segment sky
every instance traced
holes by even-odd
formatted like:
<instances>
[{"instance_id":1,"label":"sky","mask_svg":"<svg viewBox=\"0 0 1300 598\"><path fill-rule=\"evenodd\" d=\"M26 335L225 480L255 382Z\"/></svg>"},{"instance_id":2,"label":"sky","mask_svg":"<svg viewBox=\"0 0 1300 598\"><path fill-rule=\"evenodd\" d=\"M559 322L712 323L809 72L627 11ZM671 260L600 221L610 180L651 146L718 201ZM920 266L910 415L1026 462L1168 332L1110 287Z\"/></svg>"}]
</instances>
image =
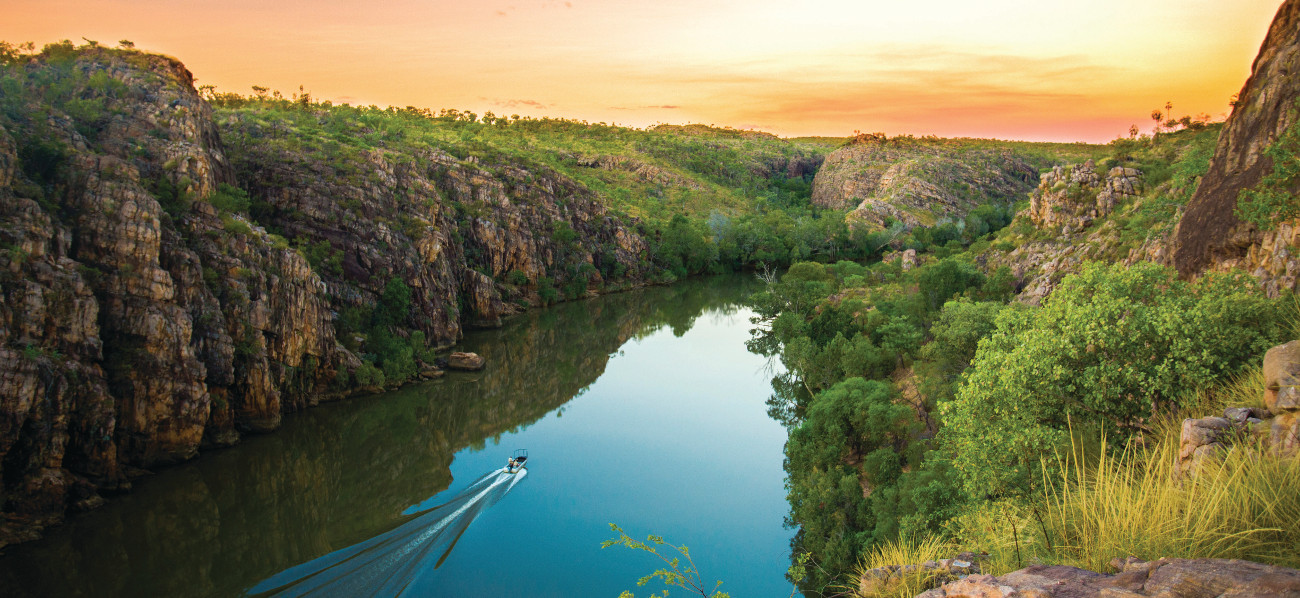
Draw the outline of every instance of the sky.
<instances>
[{"instance_id":1,"label":"sky","mask_svg":"<svg viewBox=\"0 0 1300 598\"><path fill-rule=\"evenodd\" d=\"M182 59L200 83L247 95L255 84L290 93L302 87L316 99L365 105L443 108L644 126L695 123L768 131L783 136L850 136L854 131L1031 140L1104 142L1126 134L1132 123L1151 131L1150 111L1172 101L1174 115L1226 117L1231 96L1240 90L1281 0L809 0L504 0L0 0L0 40L16 43L91 39L110 46L125 38L143 49Z\"/></svg>"}]
</instances>

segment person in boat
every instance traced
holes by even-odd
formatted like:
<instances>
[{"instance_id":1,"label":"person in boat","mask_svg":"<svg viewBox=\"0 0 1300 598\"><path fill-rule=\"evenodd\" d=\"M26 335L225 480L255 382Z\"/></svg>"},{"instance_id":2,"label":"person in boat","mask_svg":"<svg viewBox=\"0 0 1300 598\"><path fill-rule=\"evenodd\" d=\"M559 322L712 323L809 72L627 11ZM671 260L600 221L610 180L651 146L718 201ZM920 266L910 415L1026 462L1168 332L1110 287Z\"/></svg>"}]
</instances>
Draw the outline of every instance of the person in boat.
<instances>
[{"instance_id":1,"label":"person in boat","mask_svg":"<svg viewBox=\"0 0 1300 598\"><path fill-rule=\"evenodd\" d=\"M508 462L507 471L512 471L517 465L516 461L514 457L509 457Z\"/></svg>"}]
</instances>

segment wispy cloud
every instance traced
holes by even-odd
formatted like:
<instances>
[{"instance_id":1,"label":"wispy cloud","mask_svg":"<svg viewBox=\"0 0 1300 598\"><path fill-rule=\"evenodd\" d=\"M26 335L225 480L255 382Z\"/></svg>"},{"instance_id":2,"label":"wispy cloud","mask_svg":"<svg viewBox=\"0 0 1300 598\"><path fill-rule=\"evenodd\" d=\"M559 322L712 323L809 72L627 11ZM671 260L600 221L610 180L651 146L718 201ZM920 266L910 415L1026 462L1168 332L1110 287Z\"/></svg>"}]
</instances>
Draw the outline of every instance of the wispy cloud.
<instances>
[{"instance_id":1,"label":"wispy cloud","mask_svg":"<svg viewBox=\"0 0 1300 598\"><path fill-rule=\"evenodd\" d=\"M676 110L682 107L679 105L645 105L641 106L612 106L607 109L614 110L626 111L633 110Z\"/></svg>"},{"instance_id":2,"label":"wispy cloud","mask_svg":"<svg viewBox=\"0 0 1300 598\"><path fill-rule=\"evenodd\" d=\"M483 100L490 101L495 106L506 108L510 108L527 107L541 109L549 108L552 106L535 100L527 99L494 99L480 98Z\"/></svg>"}]
</instances>

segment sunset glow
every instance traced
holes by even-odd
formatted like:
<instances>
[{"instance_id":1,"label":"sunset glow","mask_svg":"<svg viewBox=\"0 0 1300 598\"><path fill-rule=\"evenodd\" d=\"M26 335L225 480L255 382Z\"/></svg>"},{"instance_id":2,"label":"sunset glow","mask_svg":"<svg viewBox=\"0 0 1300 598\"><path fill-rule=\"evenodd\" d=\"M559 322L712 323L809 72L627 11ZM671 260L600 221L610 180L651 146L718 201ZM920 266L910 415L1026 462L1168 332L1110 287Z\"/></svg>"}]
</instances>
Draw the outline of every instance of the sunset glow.
<instances>
[{"instance_id":1,"label":"sunset glow","mask_svg":"<svg viewBox=\"0 0 1300 598\"><path fill-rule=\"evenodd\" d=\"M246 94L254 84L289 92L304 86L315 98L347 103L445 108L609 122L632 126L690 122L766 130L785 136L852 134L854 130L1016 139L1103 142L1125 133L1132 123L1149 132L1151 110L1172 100L1175 114L1226 116L1230 96L1240 90L1280 0L1101 0L1085 3L1038 0L919 0L915 2L844 0L797 3L762 0L602 0L477 2L458 0L393 0L377 3L337 0L5 0L0 38L10 42L94 39L109 47L126 38L142 49L177 56L203 84Z\"/></svg>"}]
</instances>

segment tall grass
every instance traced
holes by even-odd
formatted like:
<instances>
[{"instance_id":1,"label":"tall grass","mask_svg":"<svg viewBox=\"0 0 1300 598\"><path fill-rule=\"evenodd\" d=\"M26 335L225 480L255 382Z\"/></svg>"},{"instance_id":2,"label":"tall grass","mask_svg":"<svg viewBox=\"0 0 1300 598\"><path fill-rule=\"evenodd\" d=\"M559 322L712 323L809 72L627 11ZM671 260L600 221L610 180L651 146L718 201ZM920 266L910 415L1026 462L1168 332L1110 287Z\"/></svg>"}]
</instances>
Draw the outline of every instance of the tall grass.
<instances>
[{"instance_id":1,"label":"tall grass","mask_svg":"<svg viewBox=\"0 0 1300 598\"><path fill-rule=\"evenodd\" d=\"M1066 466L1060 479L1050 480L1045 496L1044 546L1036 547L1049 561L1105 572L1111 558L1133 556L1149 560L1164 557L1242 559L1293 567L1300 566L1300 468L1300 460L1275 458L1244 442L1220 460L1205 461L1196 476L1175 477L1174 465L1178 447L1176 436L1168 436L1147 450L1127 449L1116 454L1103 453L1094 467Z\"/></svg>"},{"instance_id":2,"label":"tall grass","mask_svg":"<svg viewBox=\"0 0 1300 598\"><path fill-rule=\"evenodd\" d=\"M929 561L952 557L957 551L953 543L938 535L915 539L900 539L875 546L856 567L850 579L856 582L854 587L847 589L849 594L869 598L910 598L936 586L942 571L934 570L923 570L919 567L882 578L871 578L865 586L862 581L872 569L898 565L919 564Z\"/></svg>"}]
</instances>

